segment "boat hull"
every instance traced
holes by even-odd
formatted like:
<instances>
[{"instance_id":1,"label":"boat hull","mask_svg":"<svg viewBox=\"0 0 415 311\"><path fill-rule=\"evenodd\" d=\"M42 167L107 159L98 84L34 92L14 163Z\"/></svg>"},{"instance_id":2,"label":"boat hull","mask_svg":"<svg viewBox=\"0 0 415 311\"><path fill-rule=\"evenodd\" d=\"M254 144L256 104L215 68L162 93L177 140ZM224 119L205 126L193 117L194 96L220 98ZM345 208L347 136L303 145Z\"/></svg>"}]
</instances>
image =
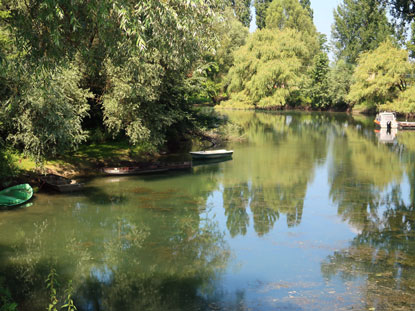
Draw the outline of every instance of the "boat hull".
<instances>
[{"instance_id":1,"label":"boat hull","mask_svg":"<svg viewBox=\"0 0 415 311\"><path fill-rule=\"evenodd\" d=\"M396 118L395 113L391 112L382 112L378 114L377 115L374 121L380 128L386 128L397 129L399 126L399 122L397 122Z\"/></svg>"},{"instance_id":2,"label":"boat hull","mask_svg":"<svg viewBox=\"0 0 415 311\"><path fill-rule=\"evenodd\" d=\"M28 184L22 184L16 186L10 187L0 191L0 206L14 206L22 204L30 200L33 195L33 191L32 187Z\"/></svg>"},{"instance_id":3,"label":"boat hull","mask_svg":"<svg viewBox=\"0 0 415 311\"><path fill-rule=\"evenodd\" d=\"M105 168L104 167L103 172L108 175L135 175L146 174L164 172L168 171L168 169L166 168L152 169L145 169L134 167L122 168L124 167L115 167L113 168Z\"/></svg>"},{"instance_id":4,"label":"boat hull","mask_svg":"<svg viewBox=\"0 0 415 311\"><path fill-rule=\"evenodd\" d=\"M47 187L56 191L63 193L78 191L83 189L84 185L75 181L58 175L53 174L49 174L47 175L42 177L41 179Z\"/></svg>"},{"instance_id":5,"label":"boat hull","mask_svg":"<svg viewBox=\"0 0 415 311\"><path fill-rule=\"evenodd\" d=\"M228 151L227 150L225 151L216 151L218 152L212 151L202 151L190 152L191 155L193 159L201 160L204 159L214 159L230 157L232 156L233 152L232 150Z\"/></svg>"},{"instance_id":6,"label":"boat hull","mask_svg":"<svg viewBox=\"0 0 415 311\"><path fill-rule=\"evenodd\" d=\"M103 172L107 175L117 176L118 175L140 175L145 174L160 173L175 170L183 170L191 168L191 162L181 162L179 163L172 163L160 164L144 167L113 167L103 168Z\"/></svg>"}]
</instances>

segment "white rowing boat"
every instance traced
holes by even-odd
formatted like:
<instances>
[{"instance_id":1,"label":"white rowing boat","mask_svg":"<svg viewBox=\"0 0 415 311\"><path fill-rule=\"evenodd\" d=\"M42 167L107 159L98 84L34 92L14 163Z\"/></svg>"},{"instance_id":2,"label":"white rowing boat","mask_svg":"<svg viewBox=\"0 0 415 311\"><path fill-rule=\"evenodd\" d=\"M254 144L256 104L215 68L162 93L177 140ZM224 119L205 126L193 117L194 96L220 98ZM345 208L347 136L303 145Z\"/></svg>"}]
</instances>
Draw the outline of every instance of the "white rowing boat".
<instances>
[{"instance_id":1,"label":"white rowing boat","mask_svg":"<svg viewBox=\"0 0 415 311\"><path fill-rule=\"evenodd\" d=\"M222 149L218 150L202 151L198 151L190 152L190 153L193 159L212 159L226 157L231 157L233 153L233 150L229 150Z\"/></svg>"}]
</instances>

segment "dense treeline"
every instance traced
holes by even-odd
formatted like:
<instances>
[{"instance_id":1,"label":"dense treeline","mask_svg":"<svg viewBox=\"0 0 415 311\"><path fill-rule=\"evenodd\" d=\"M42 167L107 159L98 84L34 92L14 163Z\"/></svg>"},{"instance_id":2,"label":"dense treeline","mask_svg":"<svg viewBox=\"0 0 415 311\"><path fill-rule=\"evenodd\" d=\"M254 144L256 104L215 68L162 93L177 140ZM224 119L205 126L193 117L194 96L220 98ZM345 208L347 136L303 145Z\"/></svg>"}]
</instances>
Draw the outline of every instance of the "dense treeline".
<instances>
[{"instance_id":1,"label":"dense treeline","mask_svg":"<svg viewBox=\"0 0 415 311\"><path fill-rule=\"evenodd\" d=\"M345 110L350 108L367 111L386 108L409 114L414 112L412 101L413 85L412 78L413 66L409 59L415 52L415 30L408 40L405 35L413 24L414 9L411 2L398 0L343 0L334 12L333 41L328 43L324 35L318 33L313 22L313 11L309 0L254 0L257 30L250 35L247 31L252 19L249 0L144 0L139 2L127 0L86 1L48 0L2 0L0 4L0 158L6 148L14 148L40 161L51 156L60 155L97 136L103 136L107 139L127 139L133 144L144 144L158 148L172 140L194 135L209 127L209 119L193 107L195 102L208 100L229 107L247 109L279 109L286 107L325 110L330 109ZM328 56L331 47L336 59L330 64ZM386 15L388 9L393 17L389 21Z\"/></svg>"},{"instance_id":2,"label":"dense treeline","mask_svg":"<svg viewBox=\"0 0 415 311\"><path fill-rule=\"evenodd\" d=\"M14 1L0 1L0 95L1 99L0 120L0 141L3 151L6 146L13 146L40 161L48 157L61 154L81 144L98 131L117 138L127 137L132 144L146 143L158 148L171 138L195 133L206 125L193 106L192 99L205 92L209 94L216 91L211 79L216 83L221 75L233 62L229 58L234 47L242 44L248 32L241 23L248 25L250 20L249 1L191 0L156 1L152 0L136 1L122 0L92 1L42 0Z\"/></svg>"},{"instance_id":3,"label":"dense treeline","mask_svg":"<svg viewBox=\"0 0 415 311\"><path fill-rule=\"evenodd\" d=\"M413 64L409 56L414 56L415 46L415 31L409 32L409 28L415 29L413 21L415 11L412 1L388 0L343 0L334 11L334 23L332 27L332 41L328 45L325 37L317 32L313 23L313 12L310 6L310 1L296 0L255 0L257 30L247 39L247 43L234 53L235 62L225 79L223 86L230 99L223 103L223 107L247 109L280 109L286 107L325 110L329 109L340 110L351 109L370 112L388 109L407 114L415 113L412 94L415 94L413 82ZM330 65L328 56L330 46L334 59ZM392 18L387 17L388 9Z\"/></svg>"}]
</instances>

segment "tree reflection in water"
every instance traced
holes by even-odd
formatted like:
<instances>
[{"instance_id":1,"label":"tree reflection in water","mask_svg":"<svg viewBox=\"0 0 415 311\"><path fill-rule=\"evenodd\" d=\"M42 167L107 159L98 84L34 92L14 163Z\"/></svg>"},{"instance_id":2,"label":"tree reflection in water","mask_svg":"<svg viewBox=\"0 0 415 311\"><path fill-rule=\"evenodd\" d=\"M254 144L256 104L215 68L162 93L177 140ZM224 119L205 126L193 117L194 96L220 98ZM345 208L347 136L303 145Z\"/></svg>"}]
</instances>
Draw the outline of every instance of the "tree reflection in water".
<instances>
[{"instance_id":1,"label":"tree reflection in water","mask_svg":"<svg viewBox=\"0 0 415 311\"><path fill-rule=\"evenodd\" d=\"M344 281L363 277L364 281L361 290L366 310L413 310L415 306L415 281L414 277L415 273L415 170L413 165L414 155L410 137L415 137L412 133L400 133L401 137L400 144L404 144L406 151L402 154L402 149L394 146L377 146L358 134L354 131L346 130L347 140L338 141L335 152L331 183L331 196L338 205L338 213L345 220L358 232L348 248L335 252L320 265L324 277L331 278L338 274ZM406 204L402 196L400 184L404 174L405 166L410 185L410 202Z\"/></svg>"},{"instance_id":2,"label":"tree reflection in water","mask_svg":"<svg viewBox=\"0 0 415 311\"><path fill-rule=\"evenodd\" d=\"M282 213L286 215L288 227L299 225L302 217L304 201L308 183L313 179L315 167L323 161L327 155L327 133L332 127L332 118L328 115L317 115L295 114L291 115L281 114L269 114L249 112L231 113L230 121L237 125L241 135L246 138L242 152L234 155L239 165L228 170L223 177L223 197L227 226L231 236L242 235L246 234L249 223L249 216L247 210L250 209L253 215L253 228L259 236L269 233Z\"/></svg>"},{"instance_id":3,"label":"tree reflection in water","mask_svg":"<svg viewBox=\"0 0 415 311\"><path fill-rule=\"evenodd\" d=\"M61 213L56 214L30 228L16 232L16 243L13 250L8 254L11 259L1 266L0 275L6 276L7 284L13 293L19 293L15 298L19 305L19 310L46 309L48 302L45 280L52 267L56 269L61 286L62 292L69 280L73 281L75 302L79 310L206 310L209 303L206 297L216 290L214 285L227 263L230 253L222 233L213 220L202 218L201 209L213 184L206 183L204 189L200 189L197 195L187 198L183 194L171 191L156 191L149 189L136 189L135 202L127 201L101 200L100 205L80 204L76 197L63 199ZM147 201L148 194L158 201L157 206ZM120 192L111 185L109 196ZM175 201L182 202L181 206L171 203Z\"/></svg>"},{"instance_id":4,"label":"tree reflection in water","mask_svg":"<svg viewBox=\"0 0 415 311\"><path fill-rule=\"evenodd\" d=\"M327 199L332 204L340 218L348 224L356 235L348 248L335 252L321 264L321 270L327 279L339 275L345 280L363 280L362 299L367 310L415 310L415 233L415 168L415 135L397 133L398 144L392 146L377 143L372 127L354 121L347 115L285 113L281 114L246 112L232 112L229 117L245 140L237 143L234 159L223 164L199 166L179 178L176 174L125 179L101 179L88 188L88 196L37 196L34 208L21 214L7 213L7 220L0 223L0 276L4 276L22 311L44 309L49 300L44 282L52 266L57 270L62 290L71 279L75 292L75 302L80 310L210 310L214 309L245 310L252 307L252 296L258 297L254 289L242 286L229 294L220 276L229 274L230 246L236 239L226 240L226 230L233 237L246 235L251 227L260 243L273 243L273 237L260 239L274 229L280 219L284 219L287 228L299 226L303 220L306 196L315 174L320 174L313 188L324 179ZM300 292L299 283L284 282L282 267L274 267L277 275L271 282L278 287L272 292L281 296L263 303L270 307L295 308L299 300L283 297L285 289ZM303 291L304 299L301 306L322 310L324 306L325 283L313 271L309 275L313 289ZM267 253L277 257L287 244L290 248L286 256L302 254L308 245L299 244L301 237L289 238L280 235L281 243ZM209 207L214 196L221 197L213 203L223 202L226 227L221 228L210 213ZM313 252L315 263L307 263L303 267L320 267L323 249ZM306 219L318 225L322 216L309 213ZM312 244L322 237L314 232L305 232ZM321 212L320 201L312 202L307 199L307 205ZM407 184L408 178L410 202L404 200L407 191L400 186ZM328 302L343 298L329 292ZM294 269L303 262L296 257L293 261ZM238 274L236 280L252 281ZM291 268L291 258L287 258L286 267ZM219 203L214 212L223 212ZM330 243L337 243L336 238L328 239ZM299 279L305 276L292 274ZM360 300L357 294L352 301ZM324 222L336 226L330 220ZM254 267L264 263L260 260Z\"/></svg>"}]
</instances>

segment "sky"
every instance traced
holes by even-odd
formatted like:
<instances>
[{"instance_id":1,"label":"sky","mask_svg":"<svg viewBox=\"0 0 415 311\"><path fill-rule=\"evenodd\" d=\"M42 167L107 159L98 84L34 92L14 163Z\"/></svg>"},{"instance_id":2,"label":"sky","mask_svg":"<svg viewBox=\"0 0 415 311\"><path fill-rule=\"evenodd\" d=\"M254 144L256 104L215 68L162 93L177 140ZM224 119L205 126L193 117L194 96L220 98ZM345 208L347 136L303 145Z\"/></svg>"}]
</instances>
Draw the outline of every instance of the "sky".
<instances>
[{"instance_id":1,"label":"sky","mask_svg":"<svg viewBox=\"0 0 415 311\"><path fill-rule=\"evenodd\" d=\"M339 0L311 0L311 6L314 12L314 23L318 31L326 35L330 43L331 33L331 26L333 22L333 10L343 1ZM250 31L252 32L256 29L255 22L255 13L253 5L251 8L251 12L253 19L251 22Z\"/></svg>"},{"instance_id":2,"label":"sky","mask_svg":"<svg viewBox=\"0 0 415 311\"><path fill-rule=\"evenodd\" d=\"M314 12L314 23L318 31L322 33L326 34L330 43L331 33L331 26L333 23L333 10L343 1L337 0L311 0L311 6Z\"/></svg>"}]
</instances>

